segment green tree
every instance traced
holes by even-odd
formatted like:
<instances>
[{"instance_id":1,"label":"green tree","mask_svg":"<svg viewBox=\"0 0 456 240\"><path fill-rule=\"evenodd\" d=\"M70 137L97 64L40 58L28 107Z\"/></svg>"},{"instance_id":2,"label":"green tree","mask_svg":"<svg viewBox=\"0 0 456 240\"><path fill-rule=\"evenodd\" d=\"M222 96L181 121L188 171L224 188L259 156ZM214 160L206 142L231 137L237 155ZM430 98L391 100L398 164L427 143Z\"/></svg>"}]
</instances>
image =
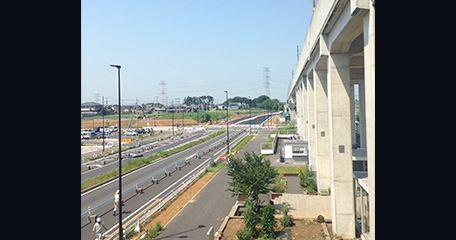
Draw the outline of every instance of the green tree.
<instances>
[{"instance_id":1,"label":"green tree","mask_svg":"<svg viewBox=\"0 0 456 240\"><path fill-rule=\"evenodd\" d=\"M244 225L246 230L250 232L254 237L257 233L256 225L258 224L258 214L256 211L256 207L253 201L253 197L249 195L248 195L245 202L245 211L243 215L244 215Z\"/></svg>"},{"instance_id":2,"label":"green tree","mask_svg":"<svg viewBox=\"0 0 456 240\"><path fill-rule=\"evenodd\" d=\"M271 167L271 162L262 156L257 156L254 152L250 153L246 152L243 159L237 158L230 159L232 166L228 171L227 175L230 176L232 181L228 183L230 187L226 190L233 192L233 196L237 195L240 193L246 193L252 196L257 205L259 204L258 194L265 194L269 192L269 188L275 177L278 175L277 170Z\"/></svg>"},{"instance_id":3,"label":"green tree","mask_svg":"<svg viewBox=\"0 0 456 240\"><path fill-rule=\"evenodd\" d=\"M262 237L267 238L275 238L275 228L277 228L277 223L276 223L274 215L275 209L273 205L268 205L262 209L262 217L261 222L262 228L260 234Z\"/></svg>"}]
</instances>

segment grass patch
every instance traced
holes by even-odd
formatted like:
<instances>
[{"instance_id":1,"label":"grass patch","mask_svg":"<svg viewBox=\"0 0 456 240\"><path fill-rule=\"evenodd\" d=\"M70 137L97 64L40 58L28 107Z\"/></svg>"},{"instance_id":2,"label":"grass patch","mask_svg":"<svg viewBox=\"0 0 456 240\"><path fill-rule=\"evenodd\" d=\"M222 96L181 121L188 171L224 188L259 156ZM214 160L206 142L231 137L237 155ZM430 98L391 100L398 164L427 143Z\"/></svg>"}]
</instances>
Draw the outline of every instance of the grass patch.
<instances>
[{"instance_id":1,"label":"grass patch","mask_svg":"<svg viewBox=\"0 0 456 240\"><path fill-rule=\"evenodd\" d=\"M239 151L252 139L254 135L249 135L245 137L240 141L233 147L232 146L231 151Z\"/></svg>"},{"instance_id":2,"label":"grass patch","mask_svg":"<svg viewBox=\"0 0 456 240\"><path fill-rule=\"evenodd\" d=\"M206 168L206 172L214 172L214 174L218 172L221 168L223 168L226 164L225 162L221 162L216 164L215 163L212 165Z\"/></svg>"},{"instance_id":3,"label":"grass patch","mask_svg":"<svg viewBox=\"0 0 456 240\"><path fill-rule=\"evenodd\" d=\"M264 145L263 143L262 149L272 149L272 143L265 143Z\"/></svg>"},{"instance_id":4,"label":"grass patch","mask_svg":"<svg viewBox=\"0 0 456 240\"><path fill-rule=\"evenodd\" d=\"M282 173L298 173L298 175L300 171L305 171L303 170L307 168L305 167L272 167L276 169L279 174Z\"/></svg>"}]
</instances>

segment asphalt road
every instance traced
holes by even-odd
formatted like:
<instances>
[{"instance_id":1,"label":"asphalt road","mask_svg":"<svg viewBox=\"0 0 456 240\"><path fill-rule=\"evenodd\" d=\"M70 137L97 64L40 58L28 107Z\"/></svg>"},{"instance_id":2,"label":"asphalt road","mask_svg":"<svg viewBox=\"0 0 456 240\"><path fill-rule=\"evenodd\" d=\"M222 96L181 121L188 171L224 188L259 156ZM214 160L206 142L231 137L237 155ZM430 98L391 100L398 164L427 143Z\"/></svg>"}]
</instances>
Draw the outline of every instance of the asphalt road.
<instances>
[{"instance_id":1,"label":"asphalt road","mask_svg":"<svg viewBox=\"0 0 456 240\"><path fill-rule=\"evenodd\" d=\"M177 146L181 144L184 144L199 138L207 136L213 132L208 131L207 133L200 132L192 135L183 139L177 138L173 141L165 141L156 143L154 148L141 153L145 157L152 154L157 152L161 152L172 148ZM81 168L81 180L83 180L99 175L100 173L109 171L113 169L118 168L118 161L114 158L110 158L113 160L107 160L105 165L100 164L92 165L90 171L85 167ZM122 166L131 158L127 157L122 159ZM149 143L147 142L143 142L142 145ZM121 148L124 149L124 147Z\"/></svg>"},{"instance_id":2,"label":"asphalt road","mask_svg":"<svg viewBox=\"0 0 456 240\"><path fill-rule=\"evenodd\" d=\"M155 239L160 240L196 239L207 239L206 234L212 225L214 228L214 233L218 231L224 219L229 213L236 201L237 197L231 197L232 192L226 191L230 177L226 175L228 169L225 165L220 171L186 206L177 215ZM239 157L243 156L244 152L251 152L260 153L260 143L266 141L269 130L259 130L259 133L247 144L243 148L238 154Z\"/></svg>"},{"instance_id":3,"label":"asphalt road","mask_svg":"<svg viewBox=\"0 0 456 240\"><path fill-rule=\"evenodd\" d=\"M154 198L160 199L160 193L175 183L194 168L210 157L213 159L215 158L214 154L225 147L223 144L216 149L198 159L194 155L196 151L210 145L216 141L225 138L225 133L216 137L211 141L207 141L173 155L154 162L140 169L122 176L122 188L124 193L130 186L134 190L122 194L122 198L124 203L123 209L123 214L122 218L124 223L134 216L136 210L140 209L145 203ZM81 213L87 211L87 207L91 206L92 210L97 205L103 202L108 202L93 210L91 214L98 214L102 219L108 229L112 228L118 221L118 215L112 216L113 204L112 200L115 192L118 188L118 180L116 179L102 186L90 190L81 195ZM136 194L134 187L136 183L156 173L161 171L166 167L182 159L192 156L190 159L190 165L185 165L181 164L181 170L171 169L171 176L162 175L158 185L149 181L137 186L144 189L143 194ZM94 222L89 223L87 217L81 217L81 239L93 239L91 232ZM239 132L233 129L230 133L230 137Z\"/></svg>"},{"instance_id":4,"label":"asphalt road","mask_svg":"<svg viewBox=\"0 0 456 240\"><path fill-rule=\"evenodd\" d=\"M199 159L195 158L195 153L221 139L226 139L226 135L222 134L213 139L184 150L167 157L154 162L140 169L122 176L122 186L123 192L122 196L123 202L123 223L125 223L135 216L137 212L143 208L145 204L153 200L159 201L165 191L171 186L178 184L181 179L192 171L196 166L210 158L215 160L226 145L223 144L210 152ZM103 221L108 229L114 228L118 222L118 215L112 216L114 194L118 187L118 180L116 179L81 194L81 213L86 212L89 205L92 209L92 214L97 214ZM139 182L157 173L160 173L165 168L173 164L178 161L186 158L190 158L190 165L185 165L181 164L181 170L171 169L171 176L162 175L158 184L147 181L137 186L144 189L143 194L137 194L134 190L134 186ZM89 222L86 216L81 218L81 239L94 239L90 232L95 222ZM238 126L230 125L230 137L248 127L248 120ZM214 199L213 203L217 206L225 197L218 200ZM264 121L265 116L256 118L258 123ZM243 148L249 150L249 144ZM256 147L259 152L259 142ZM219 186L218 190L225 190ZM235 202L227 204L232 206ZM227 170L222 170L219 175L225 171ZM220 180L222 184L225 180ZM244 120L238 119L237 122ZM125 192L130 188L132 190ZM192 239L200 239L198 238L189 238ZM234 142L234 138L230 143ZM226 192L230 195L232 193Z\"/></svg>"}]
</instances>

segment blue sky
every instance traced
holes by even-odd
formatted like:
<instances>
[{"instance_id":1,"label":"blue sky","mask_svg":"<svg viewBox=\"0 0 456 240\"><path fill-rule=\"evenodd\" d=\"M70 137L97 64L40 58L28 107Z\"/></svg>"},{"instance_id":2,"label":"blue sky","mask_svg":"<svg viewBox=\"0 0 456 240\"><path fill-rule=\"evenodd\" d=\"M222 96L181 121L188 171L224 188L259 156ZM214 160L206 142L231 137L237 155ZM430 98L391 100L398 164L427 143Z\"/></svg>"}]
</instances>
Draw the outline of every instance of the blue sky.
<instances>
[{"instance_id":1,"label":"blue sky","mask_svg":"<svg viewBox=\"0 0 456 240\"><path fill-rule=\"evenodd\" d=\"M136 97L140 103L155 102L161 90L160 81L165 81L168 101L179 98L181 103L185 96L212 95L218 104L225 100L224 90L229 90L229 97L241 96L254 98L265 94L263 67L270 67L270 97L285 101L292 73L296 66L296 46L302 47L311 17L311 1L281 0L236 1L206 0L139 0L133 1L101 0L95 1L81 0L81 102L94 101L96 93L108 100L110 104L117 103L117 70L108 65L113 64L121 64L121 94L125 104L134 104Z\"/></svg>"}]
</instances>

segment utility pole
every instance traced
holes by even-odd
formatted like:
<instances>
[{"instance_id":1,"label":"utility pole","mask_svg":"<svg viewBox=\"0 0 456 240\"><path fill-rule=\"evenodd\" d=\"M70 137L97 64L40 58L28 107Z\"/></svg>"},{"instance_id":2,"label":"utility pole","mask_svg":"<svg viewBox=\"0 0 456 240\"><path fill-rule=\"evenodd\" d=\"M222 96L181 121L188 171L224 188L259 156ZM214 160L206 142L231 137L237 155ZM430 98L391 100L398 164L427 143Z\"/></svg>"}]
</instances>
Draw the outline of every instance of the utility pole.
<instances>
[{"instance_id":1,"label":"utility pole","mask_svg":"<svg viewBox=\"0 0 456 240\"><path fill-rule=\"evenodd\" d=\"M104 123L104 96L102 96L102 116L103 130L102 135L103 133L102 138L103 153L104 155L105 147L104 140L105 136Z\"/></svg>"},{"instance_id":2,"label":"utility pole","mask_svg":"<svg viewBox=\"0 0 456 240\"><path fill-rule=\"evenodd\" d=\"M251 135L251 104L252 106L251 102L251 98L249 95L249 101L250 99L249 104L249 135Z\"/></svg>"},{"instance_id":3,"label":"utility pole","mask_svg":"<svg viewBox=\"0 0 456 240\"><path fill-rule=\"evenodd\" d=\"M228 91L225 91L226 95L227 107L227 119L226 123L227 127L227 154L229 154L229 104L228 95Z\"/></svg>"}]
</instances>

